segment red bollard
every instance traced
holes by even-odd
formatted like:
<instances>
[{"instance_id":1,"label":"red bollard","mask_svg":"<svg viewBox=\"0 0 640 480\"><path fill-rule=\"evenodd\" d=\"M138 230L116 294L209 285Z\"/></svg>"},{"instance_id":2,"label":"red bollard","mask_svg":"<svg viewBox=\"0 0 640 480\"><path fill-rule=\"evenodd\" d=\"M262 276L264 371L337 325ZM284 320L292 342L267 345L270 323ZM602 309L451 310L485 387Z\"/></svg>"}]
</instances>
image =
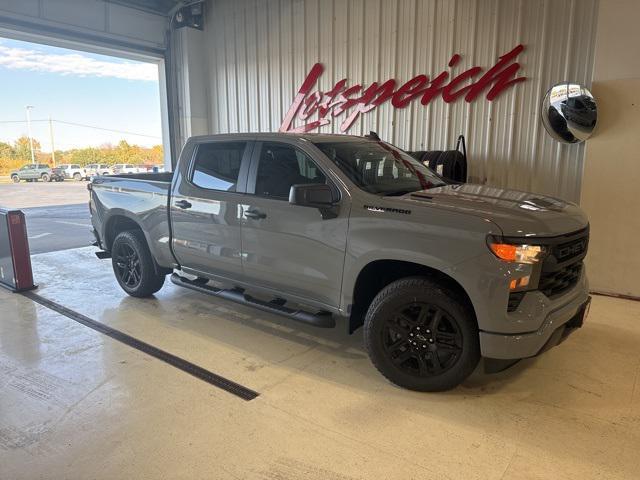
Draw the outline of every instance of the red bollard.
<instances>
[{"instance_id":1,"label":"red bollard","mask_svg":"<svg viewBox=\"0 0 640 480\"><path fill-rule=\"evenodd\" d=\"M33 278L26 225L24 213L19 210L12 210L0 209L0 284L14 292L29 290L36 288L33 282Z\"/></svg>"}]
</instances>

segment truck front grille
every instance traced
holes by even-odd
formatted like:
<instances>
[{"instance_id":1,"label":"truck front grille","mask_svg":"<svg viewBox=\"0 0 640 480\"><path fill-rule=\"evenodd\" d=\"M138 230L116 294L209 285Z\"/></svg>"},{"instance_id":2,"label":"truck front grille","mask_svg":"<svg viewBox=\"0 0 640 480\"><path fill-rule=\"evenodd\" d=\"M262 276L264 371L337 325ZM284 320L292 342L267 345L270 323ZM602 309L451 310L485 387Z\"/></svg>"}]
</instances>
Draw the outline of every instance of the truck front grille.
<instances>
[{"instance_id":1,"label":"truck front grille","mask_svg":"<svg viewBox=\"0 0 640 480\"><path fill-rule=\"evenodd\" d=\"M550 298L559 296L568 291L578 283L583 269L583 260L587 253L589 238L589 229L587 228L555 239L547 245L549 252L543 263L538 286L538 290Z\"/></svg>"},{"instance_id":2,"label":"truck front grille","mask_svg":"<svg viewBox=\"0 0 640 480\"><path fill-rule=\"evenodd\" d=\"M582 261L566 266L557 271L551 272L543 272L540 278L538 289L548 297L551 298L558 296L562 294L576 285L580 277L583 266Z\"/></svg>"},{"instance_id":3,"label":"truck front grille","mask_svg":"<svg viewBox=\"0 0 640 480\"><path fill-rule=\"evenodd\" d=\"M575 239L569 242L563 243L552 247L552 253L558 262L563 262L587 252L586 251L588 242L588 236L581 238Z\"/></svg>"}]
</instances>

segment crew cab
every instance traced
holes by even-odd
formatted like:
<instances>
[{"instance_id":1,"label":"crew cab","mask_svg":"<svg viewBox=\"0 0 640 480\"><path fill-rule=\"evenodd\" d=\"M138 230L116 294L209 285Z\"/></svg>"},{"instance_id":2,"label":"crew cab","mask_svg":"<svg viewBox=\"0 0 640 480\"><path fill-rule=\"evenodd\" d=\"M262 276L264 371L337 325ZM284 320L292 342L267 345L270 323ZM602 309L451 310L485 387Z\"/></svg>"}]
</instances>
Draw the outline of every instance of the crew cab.
<instances>
[{"instance_id":1,"label":"crew cab","mask_svg":"<svg viewBox=\"0 0 640 480\"><path fill-rule=\"evenodd\" d=\"M403 151L374 137L320 134L259 133L191 137L185 145L174 172L98 177L89 185L91 215L99 258L110 257L116 278L126 293L138 297L150 296L161 288L168 274L177 285L238 302L324 328L345 323L350 334L363 325L365 345L372 362L383 375L399 386L424 392L452 389L473 372L482 356L493 370L538 354L562 341L584 322L590 299L583 261L587 251L589 228L587 217L576 204L543 195L470 184L450 184Z\"/></svg>"},{"instance_id":2,"label":"crew cab","mask_svg":"<svg viewBox=\"0 0 640 480\"><path fill-rule=\"evenodd\" d=\"M64 175L63 173L51 168L46 164L28 164L23 166L18 170L10 173L10 177L13 182L17 183L24 179L27 182L36 182L41 179L43 182L60 181L64 180Z\"/></svg>"},{"instance_id":3,"label":"crew cab","mask_svg":"<svg viewBox=\"0 0 640 480\"><path fill-rule=\"evenodd\" d=\"M116 174L129 174L140 173L146 171L146 169L142 169L138 166L133 164L115 164L113 167L113 172Z\"/></svg>"},{"instance_id":4,"label":"crew cab","mask_svg":"<svg viewBox=\"0 0 640 480\"><path fill-rule=\"evenodd\" d=\"M85 166L84 171L84 178L88 180L92 178L90 177L101 175L109 175L113 173L111 166L107 164L99 164L95 163L93 164L89 164Z\"/></svg>"},{"instance_id":5,"label":"crew cab","mask_svg":"<svg viewBox=\"0 0 640 480\"><path fill-rule=\"evenodd\" d=\"M55 171L60 173L65 179L72 179L76 181L81 181L85 176L85 172L83 168L78 164L61 164L54 168Z\"/></svg>"}]
</instances>

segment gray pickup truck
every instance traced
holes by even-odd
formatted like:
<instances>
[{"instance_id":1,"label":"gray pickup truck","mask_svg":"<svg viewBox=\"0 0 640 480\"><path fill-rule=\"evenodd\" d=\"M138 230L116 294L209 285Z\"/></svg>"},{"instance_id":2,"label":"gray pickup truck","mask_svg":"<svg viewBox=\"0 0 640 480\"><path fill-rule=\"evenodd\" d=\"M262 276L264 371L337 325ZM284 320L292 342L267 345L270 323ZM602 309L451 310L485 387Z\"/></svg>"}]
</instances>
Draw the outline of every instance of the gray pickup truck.
<instances>
[{"instance_id":1,"label":"gray pickup truck","mask_svg":"<svg viewBox=\"0 0 640 480\"><path fill-rule=\"evenodd\" d=\"M101 259L111 257L117 281L130 296L145 297L160 290L167 274L176 284L322 327L345 323L350 333L364 325L364 342L372 362L382 374L397 385L422 392L451 389L468 377L484 356L486 369L504 368L519 359L535 356L555 345L582 324L590 302L583 260L587 251L589 229L587 217L575 204L536 194L468 184L451 184L399 149L378 139L343 135L271 133L191 137L183 149L175 173L135 174L95 178L89 186L92 222Z\"/></svg>"}]
</instances>

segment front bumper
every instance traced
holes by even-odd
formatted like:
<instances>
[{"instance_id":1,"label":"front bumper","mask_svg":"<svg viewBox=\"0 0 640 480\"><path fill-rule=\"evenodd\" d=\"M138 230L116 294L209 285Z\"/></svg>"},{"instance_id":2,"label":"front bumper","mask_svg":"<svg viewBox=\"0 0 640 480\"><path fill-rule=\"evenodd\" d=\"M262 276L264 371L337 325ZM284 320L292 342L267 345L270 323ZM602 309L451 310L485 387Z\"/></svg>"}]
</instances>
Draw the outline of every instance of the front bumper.
<instances>
[{"instance_id":1,"label":"front bumper","mask_svg":"<svg viewBox=\"0 0 640 480\"><path fill-rule=\"evenodd\" d=\"M480 342L482 355L487 358L505 360L513 360L536 356L560 343L582 325L590 304L591 297L587 294L574 297L572 301L549 313L538 330L531 332L516 334L505 334L480 331Z\"/></svg>"}]
</instances>

